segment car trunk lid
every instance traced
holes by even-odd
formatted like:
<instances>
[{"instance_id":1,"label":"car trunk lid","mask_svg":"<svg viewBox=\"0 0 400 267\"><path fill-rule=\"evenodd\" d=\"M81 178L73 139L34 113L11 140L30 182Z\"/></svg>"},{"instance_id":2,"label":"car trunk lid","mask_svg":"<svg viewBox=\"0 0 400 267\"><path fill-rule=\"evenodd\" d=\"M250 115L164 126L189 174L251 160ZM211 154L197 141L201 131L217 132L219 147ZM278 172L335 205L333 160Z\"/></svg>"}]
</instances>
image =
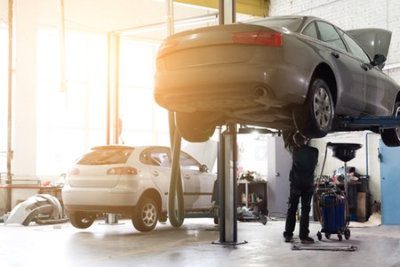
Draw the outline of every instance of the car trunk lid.
<instances>
[{"instance_id":1,"label":"car trunk lid","mask_svg":"<svg viewBox=\"0 0 400 267\"><path fill-rule=\"evenodd\" d=\"M254 49L245 49L245 46L251 46L256 45L260 46L279 47L283 45L283 38L282 33L264 26L247 24L234 24L230 25L221 25L197 29L176 34L166 39L160 48L158 55L159 68L163 66L168 69L175 69L193 66L232 63L244 62L252 58L254 54ZM196 53L193 53L193 49L196 49ZM216 49L217 47L224 49Z\"/></svg>"}]
</instances>

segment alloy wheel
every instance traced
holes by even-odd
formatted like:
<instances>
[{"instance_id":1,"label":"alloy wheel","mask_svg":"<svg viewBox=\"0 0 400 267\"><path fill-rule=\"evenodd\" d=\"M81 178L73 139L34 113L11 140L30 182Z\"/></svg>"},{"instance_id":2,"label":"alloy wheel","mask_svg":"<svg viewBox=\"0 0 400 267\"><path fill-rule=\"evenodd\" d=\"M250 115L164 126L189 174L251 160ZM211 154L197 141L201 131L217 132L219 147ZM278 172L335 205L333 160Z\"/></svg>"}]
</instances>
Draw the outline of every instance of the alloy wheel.
<instances>
[{"instance_id":1,"label":"alloy wheel","mask_svg":"<svg viewBox=\"0 0 400 267\"><path fill-rule=\"evenodd\" d=\"M142 213L142 220L145 226L146 225L147 227L151 227L155 222L157 218L157 212L156 207L152 204L154 203L147 203L143 206Z\"/></svg>"},{"instance_id":2,"label":"alloy wheel","mask_svg":"<svg viewBox=\"0 0 400 267\"><path fill-rule=\"evenodd\" d=\"M325 129L329 126L332 114L332 107L330 98L329 94L324 87L321 87L317 89L315 95L314 93L313 106L314 116L316 121L321 129Z\"/></svg>"}]
</instances>

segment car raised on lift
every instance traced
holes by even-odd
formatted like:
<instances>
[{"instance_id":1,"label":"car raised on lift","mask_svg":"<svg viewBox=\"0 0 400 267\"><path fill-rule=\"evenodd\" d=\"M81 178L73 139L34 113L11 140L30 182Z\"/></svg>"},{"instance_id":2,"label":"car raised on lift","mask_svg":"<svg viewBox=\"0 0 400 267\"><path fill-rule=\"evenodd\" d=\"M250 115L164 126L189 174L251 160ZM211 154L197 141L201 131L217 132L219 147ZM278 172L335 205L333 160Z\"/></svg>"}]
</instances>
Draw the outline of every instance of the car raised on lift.
<instances>
[{"instance_id":1,"label":"car raised on lift","mask_svg":"<svg viewBox=\"0 0 400 267\"><path fill-rule=\"evenodd\" d=\"M131 219L134 226L137 230L145 232L153 230L156 226L157 221L167 221L167 201L170 181L171 163L170 149L162 146L146 146L138 147L109 145L91 148L93 149L81 157L69 171L62 192L63 203L71 223L74 227L83 229L90 227L96 218L103 217L109 213L118 214ZM184 208L186 213L209 215L213 207L211 200L216 175L208 172L208 168L186 153L182 151L180 155L181 172L183 184L184 198Z\"/></svg>"},{"instance_id":2,"label":"car raised on lift","mask_svg":"<svg viewBox=\"0 0 400 267\"><path fill-rule=\"evenodd\" d=\"M342 118L369 116L400 116L400 88L391 78L382 71L387 55L391 37L391 32L381 29L363 29L346 31L320 18L308 16L283 16L267 18L250 22L201 28L183 32L170 36L162 43L157 56L157 65L154 96L157 103L169 110L176 112L176 124L182 136L189 141L198 142L207 140L214 132L216 126L229 123L247 124L287 131L299 130L309 137L322 137L330 132L346 130L369 130L381 134L384 143L389 146L400 146L400 127L383 129L374 125L353 126L344 128L340 122Z\"/></svg>"}]
</instances>

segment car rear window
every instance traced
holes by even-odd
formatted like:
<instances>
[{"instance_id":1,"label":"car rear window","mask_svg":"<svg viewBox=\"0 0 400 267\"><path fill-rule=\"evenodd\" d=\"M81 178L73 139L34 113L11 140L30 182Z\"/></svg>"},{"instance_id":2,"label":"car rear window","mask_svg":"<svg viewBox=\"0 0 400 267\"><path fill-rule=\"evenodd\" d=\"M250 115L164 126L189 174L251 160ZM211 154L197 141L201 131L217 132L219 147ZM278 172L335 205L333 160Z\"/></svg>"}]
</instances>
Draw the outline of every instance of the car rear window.
<instances>
[{"instance_id":1,"label":"car rear window","mask_svg":"<svg viewBox=\"0 0 400 267\"><path fill-rule=\"evenodd\" d=\"M99 147L91 149L93 150L86 154L78 160L77 164L84 165L102 165L117 164L121 164L126 163L134 148L128 147Z\"/></svg>"},{"instance_id":2,"label":"car rear window","mask_svg":"<svg viewBox=\"0 0 400 267\"><path fill-rule=\"evenodd\" d=\"M293 32L298 32L301 26L302 26L303 18L299 17L293 18L276 18L270 17L272 18L267 18L262 20L250 22L250 24L259 25L281 30L281 29L285 28Z\"/></svg>"}]
</instances>

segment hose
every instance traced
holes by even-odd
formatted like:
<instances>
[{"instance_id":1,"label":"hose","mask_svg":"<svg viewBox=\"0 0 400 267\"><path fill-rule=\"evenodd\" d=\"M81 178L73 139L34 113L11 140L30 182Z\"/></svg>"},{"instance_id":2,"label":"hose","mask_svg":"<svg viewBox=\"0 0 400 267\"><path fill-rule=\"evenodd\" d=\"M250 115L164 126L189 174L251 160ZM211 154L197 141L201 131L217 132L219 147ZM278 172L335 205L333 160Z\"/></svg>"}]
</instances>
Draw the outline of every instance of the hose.
<instances>
[{"instance_id":1,"label":"hose","mask_svg":"<svg viewBox=\"0 0 400 267\"><path fill-rule=\"evenodd\" d=\"M327 156L327 152L328 146L329 143L327 143L325 147L325 150L323 163L321 169L320 175L317 179L317 185L316 192L318 192L320 184L321 179L322 181L322 176L326 161ZM321 224L323 223L322 221L321 210L320 199L317 199L315 202L317 207L316 210L318 219ZM317 196L317 194L316 193L314 197L318 197L319 198L321 196Z\"/></svg>"},{"instance_id":2,"label":"hose","mask_svg":"<svg viewBox=\"0 0 400 267\"><path fill-rule=\"evenodd\" d=\"M317 187L319 187L319 181L322 180L322 176L326 161L327 155L327 150L328 146L330 143L328 142L325 147L325 153L323 163L321 169L320 175L318 179L317 180L318 184L317 182Z\"/></svg>"},{"instance_id":3,"label":"hose","mask_svg":"<svg viewBox=\"0 0 400 267\"><path fill-rule=\"evenodd\" d=\"M184 219L184 207L183 190L180 166L181 137L179 130L176 129L175 118L174 113L170 111L169 114L169 125L171 146L172 162L171 170L170 183L168 197L168 214L169 220L172 226L176 227L180 227L183 223Z\"/></svg>"}]
</instances>

